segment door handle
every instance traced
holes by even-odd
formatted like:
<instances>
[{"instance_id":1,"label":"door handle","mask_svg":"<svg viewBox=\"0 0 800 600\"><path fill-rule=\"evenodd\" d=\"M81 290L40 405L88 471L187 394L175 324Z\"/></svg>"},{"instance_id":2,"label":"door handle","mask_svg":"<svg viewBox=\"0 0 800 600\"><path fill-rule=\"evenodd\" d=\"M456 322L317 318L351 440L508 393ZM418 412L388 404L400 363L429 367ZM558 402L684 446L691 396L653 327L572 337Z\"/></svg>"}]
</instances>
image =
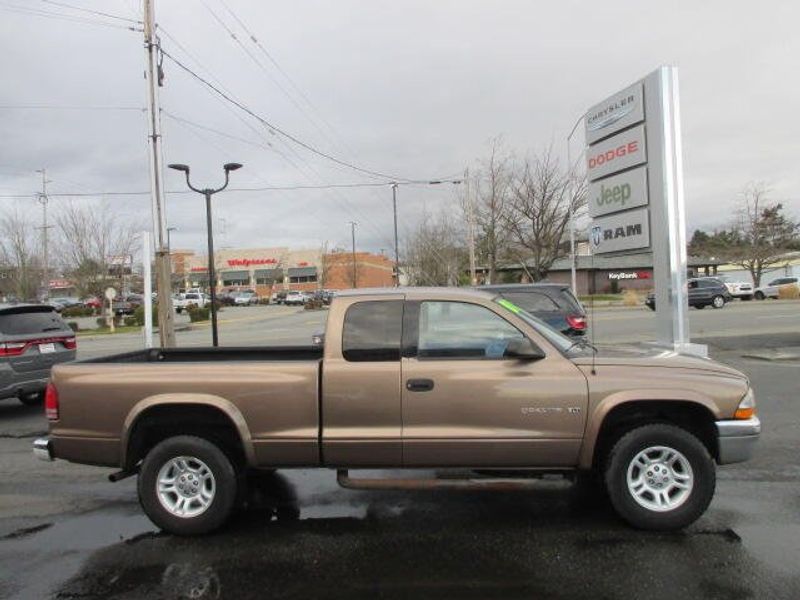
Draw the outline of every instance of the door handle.
<instances>
[{"instance_id":1,"label":"door handle","mask_svg":"<svg viewBox=\"0 0 800 600\"><path fill-rule=\"evenodd\" d=\"M432 390L434 388L434 384L433 380L429 379L409 379L406 383L406 387L408 391L417 392L423 392Z\"/></svg>"}]
</instances>

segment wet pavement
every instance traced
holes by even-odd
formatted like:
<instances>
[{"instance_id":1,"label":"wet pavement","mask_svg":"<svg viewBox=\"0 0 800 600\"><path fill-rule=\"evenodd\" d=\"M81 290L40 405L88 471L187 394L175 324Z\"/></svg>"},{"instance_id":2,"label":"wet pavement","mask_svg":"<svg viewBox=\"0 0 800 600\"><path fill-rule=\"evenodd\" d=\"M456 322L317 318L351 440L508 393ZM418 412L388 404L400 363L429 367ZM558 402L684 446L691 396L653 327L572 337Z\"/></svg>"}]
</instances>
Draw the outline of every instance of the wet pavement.
<instances>
[{"instance_id":1,"label":"wet pavement","mask_svg":"<svg viewBox=\"0 0 800 600\"><path fill-rule=\"evenodd\" d=\"M729 348L716 356L749 374L756 390L765 431L755 460L719 469L716 496L707 513L687 531L676 533L639 533L619 521L603 497L559 480L541 481L534 492L363 492L340 489L331 470L282 471L264 479L264 505L240 514L221 533L199 538L180 538L157 532L139 510L133 478L112 485L105 480L107 469L34 461L30 455L30 438L43 424L32 410L3 403L0 414L5 433L0 434L0 598L355 598L670 598L800 598L800 414L797 384L798 363L749 360Z\"/></svg>"}]
</instances>

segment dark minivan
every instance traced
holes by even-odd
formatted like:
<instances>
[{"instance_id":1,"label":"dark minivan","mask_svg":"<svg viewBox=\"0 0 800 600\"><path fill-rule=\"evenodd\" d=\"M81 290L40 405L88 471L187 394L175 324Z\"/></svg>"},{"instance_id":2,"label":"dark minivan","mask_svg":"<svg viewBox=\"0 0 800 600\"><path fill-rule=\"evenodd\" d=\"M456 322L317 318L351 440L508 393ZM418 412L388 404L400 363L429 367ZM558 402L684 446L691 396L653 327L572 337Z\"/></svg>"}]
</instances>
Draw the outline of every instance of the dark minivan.
<instances>
[{"instance_id":1,"label":"dark minivan","mask_svg":"<svg viewBox=\"0 0 800 600\"><path fill-rule=\"evenodd\" d=\"M558 331L569 336L584 336L587 328L587 319L586 314L581 304L567 285L551 283L538 283L536 284L502 284L481 286L476 289L493 291L510 301L534 316L539 318Z\"/></svg>"},{"instance_id":2,"label":"dark minivan","mask_svg":"<svg viewBox=\"0 0 800 600\"><path fill-rule=\"evenodd\" d=\"M24 404L35 404L41 402L51 369L54 364L74 360L76 353L76 336L51 305L16 305L0 304L0 399L16 397Z\"/></svg>"}]
</instances>

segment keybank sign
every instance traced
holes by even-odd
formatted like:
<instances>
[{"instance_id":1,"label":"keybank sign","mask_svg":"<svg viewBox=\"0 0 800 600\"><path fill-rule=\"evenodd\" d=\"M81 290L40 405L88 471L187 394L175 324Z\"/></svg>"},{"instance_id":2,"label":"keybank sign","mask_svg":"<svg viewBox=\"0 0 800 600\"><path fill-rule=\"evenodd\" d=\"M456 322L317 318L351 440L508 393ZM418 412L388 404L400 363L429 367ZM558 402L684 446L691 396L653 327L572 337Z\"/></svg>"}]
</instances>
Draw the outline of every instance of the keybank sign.
<instances>
[{"instance_id":1,"label":"keybank sign","mask_svg":"<svg viewBox=\"0 0 800 600\"><path fill-rule=\"evenodd\" d=\"M647 168L643 166L638 168L591 183L589 189L589 213L592 218L620 211L648 205L647 174Z\"/></svg>"}]
</instances>

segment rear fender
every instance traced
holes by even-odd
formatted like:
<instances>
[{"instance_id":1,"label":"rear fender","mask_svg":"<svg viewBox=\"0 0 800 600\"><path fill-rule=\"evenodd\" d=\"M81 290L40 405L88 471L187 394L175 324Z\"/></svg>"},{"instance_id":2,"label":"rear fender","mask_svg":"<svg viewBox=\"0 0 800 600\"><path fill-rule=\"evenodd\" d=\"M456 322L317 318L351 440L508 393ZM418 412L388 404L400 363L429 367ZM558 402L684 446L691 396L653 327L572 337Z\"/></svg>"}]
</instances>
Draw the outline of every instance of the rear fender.
<instances>
[{"instance_id":1,"label":"rear fender","mask_svg":"<svg viewBox=\"0 0 800 600\"><path fill-rule=\"evenodd\" d=\"M255 463L255 455L250 432L243 415L235 405L226 399L215 395L207 394L181 393L170 393L150 396L138 402L131 410L126 417L121 438L121 464L126 465L127 455L131 432L138 418L149 409L156 406L169 405L198 405L209 406L219 410L229 418L239 433L247 462L252 467Z\"/></svg>"}]
</instances>

